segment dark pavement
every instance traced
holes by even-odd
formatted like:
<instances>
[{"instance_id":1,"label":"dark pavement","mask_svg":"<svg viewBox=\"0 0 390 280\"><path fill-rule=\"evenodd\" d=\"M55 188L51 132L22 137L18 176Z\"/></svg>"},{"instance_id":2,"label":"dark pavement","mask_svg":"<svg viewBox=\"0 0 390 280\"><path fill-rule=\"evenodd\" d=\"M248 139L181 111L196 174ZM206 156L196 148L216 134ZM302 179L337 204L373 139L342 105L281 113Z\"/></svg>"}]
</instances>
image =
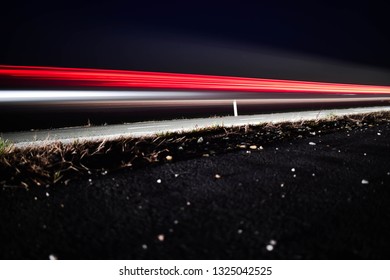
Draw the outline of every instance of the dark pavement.
<instances>
[{"instance_id":1,"label":"dark pavement","mask_svg":"<svg viewBox=\"0 0 390 280\"><path fill-rule=\"evenodd\" d=\"M215 156L205 157L130 170L123 170L84 177L71 181L68 186L38 187L28 189L4 187L0 190L0 259L48 259L50 255L63 259L390 259L390 123L378 125L364 125L359 128L347 129L324 135L319 131L301 132L309 137L263 144L259 141L256 146L264 146L263 150L242 150Z\"/></svg>"}]
</instances>

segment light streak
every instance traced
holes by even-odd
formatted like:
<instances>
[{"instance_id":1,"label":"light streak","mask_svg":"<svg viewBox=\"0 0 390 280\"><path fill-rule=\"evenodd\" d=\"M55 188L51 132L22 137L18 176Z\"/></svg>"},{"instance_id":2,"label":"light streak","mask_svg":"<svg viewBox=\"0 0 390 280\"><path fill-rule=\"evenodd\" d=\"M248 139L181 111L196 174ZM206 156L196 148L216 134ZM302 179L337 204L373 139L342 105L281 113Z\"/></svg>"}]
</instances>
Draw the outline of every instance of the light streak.
<instances>
[{"instance_id":1,"label":"light streak","mask_svg":"<svg viewBox=\"0 0 390 280\"><path fill-rule=\"evenodd\" d=\"M139 89L201 90L216 91L268 92L291 93L313 93L336 94L390 94L390 86L333 83L270 79L221 76L169 73L116 70L91 69L77 68L42 67L30 66L14 66L0 65L0 86L11 87L47 87L76 88Z\"/></svg>"}]
</instances>

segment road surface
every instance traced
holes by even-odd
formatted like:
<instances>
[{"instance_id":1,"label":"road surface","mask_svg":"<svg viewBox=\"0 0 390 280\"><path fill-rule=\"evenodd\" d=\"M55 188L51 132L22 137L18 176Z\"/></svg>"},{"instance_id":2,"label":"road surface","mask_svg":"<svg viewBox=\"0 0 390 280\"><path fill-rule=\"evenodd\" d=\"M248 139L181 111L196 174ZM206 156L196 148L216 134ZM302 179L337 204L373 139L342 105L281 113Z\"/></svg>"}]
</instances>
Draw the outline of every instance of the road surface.
<instances>
[{"instance_id":1,"label":"road surface","mask_svg":"<svg viewBox=\"0 0 390 280\"><path fill-rule=\"evenodd\" d=\"M218 125L228 127L232 126L251 125L262 123L294 122L304 120L311 120L327 118L330 116L337 116L384 111L390 111L390 106L382 106L380 107L370 107L343 109L336 109L295 112L254 115L240 115L237 117L222 117L198 119L183 119L164 121L143 122L127 124L101 126L79 127L72 127L59 129L1 133L0 135L3 139L7 139L17 146L21 147L31 145L44 145L56 141L67 143L75 141L99 141L124 137L138 137L155 135L159 133L189 131Z\"/></svg>"}]
</instances>

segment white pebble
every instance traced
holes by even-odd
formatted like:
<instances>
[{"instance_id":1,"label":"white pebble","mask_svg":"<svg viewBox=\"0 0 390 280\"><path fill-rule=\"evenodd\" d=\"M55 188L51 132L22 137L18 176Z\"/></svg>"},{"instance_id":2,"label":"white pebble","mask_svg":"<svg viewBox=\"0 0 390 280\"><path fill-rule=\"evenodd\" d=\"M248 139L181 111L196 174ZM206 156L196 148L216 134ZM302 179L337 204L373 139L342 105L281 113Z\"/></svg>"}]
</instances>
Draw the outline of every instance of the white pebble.
<instances>
[{"instance_id":1,"label":"white pebble","mask_svg":"<svg viewBox=\"0 0 390 280\"><path fill-rule=\"evenodd\" d=\"M188 206L192 205L191 204L188 200L186 204L188 205L186 206Z\"/></svg>"},{"instance_id":2,"label":"white pebble","mask_svg":"<svg viewBox=\"0 0 390 280\"><path fill-rule=\"evenodd\" d=\"M197 143L202 143L203 142L203 138L201 136L197 141Z\"/></svg>"},{"instance_id":3,"label":"white pebble","mask_svg":"<svg viewBox=\"0 0 390 280\"><path fill-rule=\"evenodd\" d=\"M173 222L174 224L178 224L180 222L178 220L174 220Z\"/></svg>"},{"instance_id":4,"label":"white pebble","mask_svg":"<svg viewBox=\"0 0 390 280\"><path fill-rule=\"evenodd\" d=\"M176 179L179 175L180 174L174 174L174 175Z\"/></svg>"},{"instance_id":5,"label":"white pebble","mask_svg":"<svg viewBox=\"0 0 390 280\"><path fill-rule=\"evenodd\" d=\"M166 237L162 234L159 234L157 237L159 241L163 242L165 238Z\"/></svg>"},{"instance_id":6,"label":"white pebble","mask_svg":"<svg viewBox=\"0 0 390 280\"><path fill-rule=\"evenodd\" d=\"M369 184L369 181L364 179L360 182L363 184Z\"/></svg>"},{"instance_id":7,"label":"white pebble","mask_svg":"<svg viewBox=\"0 0 390 280\"><path fill-rule=\"evenodd\" d=\"M50 260L57 260L58 259L56 255L52 254L50 254L49 257Z\"/></svg>"},{"instance_id":8,"label":"white pebble","mask_svg":"<svg viewBox=\"0 0 390 280\"><path fill-rule=\"evenodd\" d=\"M382 134L378 132L377 135L380 136Z\"/></svg>"},{"instance_id":9,"label":"white pebble","mask_svg":"<svg viewBox=\"0 0 390 280\"><path fill-rule=\"evenodd\" d=\"M276 240L272 240L274 239L270 240L270 244L274 246L277 244Z\"/></svg>"},{"instance_id":10,"label":"white pebble","mask_svg":"<svg viewBox=\"0 0 390 280\"><path fill-rule=\"evenodd\" d=\"M161 179L157 179L156 183L157 182L159 184L163 181Z\"/></svg>"},{"instance_id":11,"label":"white pebble","mask_svg":"<svg viewBox=\"0 0 390 280\"><path fill-rule=\"evenodd\" d=\"M280 183L282 184L279 186L284 187L284 183Z\"/></svg>"},{"instance_id":12,"label":"white pebble","mask_svg":"<svg viewBox=\"0 0 390 280\"><path fill-rule=\"evenodd\" d=\"M238 229L237 233L240 234L244 233L243 232L243 230L242 229Z\"/></svg>"},{"instance_id":13,"label":"white pebble","mask_svg":"<svg viewBox=\"0 0 390 280\"><path fill-rule=\"evenodd\" d=\"M143 244L142 247L142 249L146 250L148 247L146 244Z\"/></svg>"},{"instance_id":14,"label":"white pebble","mask_svg":"<svg viewBox=\"0 0 390 280\"><path fill-rule=\"evenodd\" d=\"M215 174L215 178L218 179L222 178L221 177L221 175L217 174Z\"/></svg>"},{"instance_id":15,"label":"white pebble","mask_svg":"<svg viewBox=\"0 0 390 280\"><path fill-rule=\"evenodd\" d=\"M266 246L267 251L272 251L274 248L274 246L269 244L269 245Z\"/></svg>"},{"instance_id":16,"label":"white pebble","mask_svg":"<svg viewBox=\"0 0 390 280\"><path fill-rule=\"evenodd\" d=\"M292 168L291 171L294 172L295 172L295 168Z\"/></svg>"},{"instance_id":17,"label":"white pebble","mask_svg":"<svg viewBox=\"0 0 390 280\"><path fill-rule=\"evenodd\" d=\"M313 146L317 144L313 142L309 142L309 145L313 145Z\"/></svg>"},{"instance_id":18,"label":"white pebble","mask_svg":"<svg viewBox=\"0 0 390 280\"><path fill-rule=\"evenodd\" d=\"M46 193L46 197L49 197L50 195L47 191Z\"/></svg>"},{"instance_id":19,"label":"white pebble","mask_svg":"<svg viewBox=\"0 0 390 280\"><path fill-rule=\"evenodd\" d=\"M312 173L312 176L315 177L315 173Z\"/></svg>"}]
</instances>

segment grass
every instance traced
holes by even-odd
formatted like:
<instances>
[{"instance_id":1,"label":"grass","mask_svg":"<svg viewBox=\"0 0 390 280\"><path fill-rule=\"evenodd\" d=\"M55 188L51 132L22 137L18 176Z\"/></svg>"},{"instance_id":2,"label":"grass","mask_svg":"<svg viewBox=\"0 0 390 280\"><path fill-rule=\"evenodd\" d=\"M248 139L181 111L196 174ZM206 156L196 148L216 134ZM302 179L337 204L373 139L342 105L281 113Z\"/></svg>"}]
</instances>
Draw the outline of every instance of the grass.
<instances>
[{"instance_id":1,"label":"grass","mask_svg":"<svg viewBox=\"0 0 390 280\"><path fill-rule=\"evenodd\" d=\"M13 146L8 140L5 140L0 137L0 156L1 156L11 151Z\"/></svg>"},{"instance_id":2,"label":"grass","mask_svg":"<svg viewBox=\"0 0 390 280\"><path fill-rule=\"evenodd\" d=\"M376 113L360 115L339 117L331 116L327 119L321 120L296 122L292 123L264 124L253 126L229 127L213 126L208 128L196 129L190 132L178 132L160 133L152 137L138 138L122 138L114 140L98 142L90 142L74 141L73 143L65 144L58 142L49 144L44 147L37 147L17 148L7 141L0 138L0 185L31 187L56 185L61 184L67 185L69 181L84 175L94 174L99 176L105 172L112 172L119 169L128 168L138 168L152 164L157 164L201 157L205 154L216 155L232 151L241 150L240 146L246 146L255 145L259 147L271 142L305 138L311 137L310 131L319 131L323 134L348 129L360 128L367 125L389 123L390 113ZM198 141L201 136L204 141Z\"/></svg>"}]
</instances>

